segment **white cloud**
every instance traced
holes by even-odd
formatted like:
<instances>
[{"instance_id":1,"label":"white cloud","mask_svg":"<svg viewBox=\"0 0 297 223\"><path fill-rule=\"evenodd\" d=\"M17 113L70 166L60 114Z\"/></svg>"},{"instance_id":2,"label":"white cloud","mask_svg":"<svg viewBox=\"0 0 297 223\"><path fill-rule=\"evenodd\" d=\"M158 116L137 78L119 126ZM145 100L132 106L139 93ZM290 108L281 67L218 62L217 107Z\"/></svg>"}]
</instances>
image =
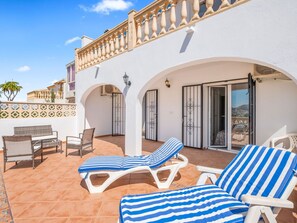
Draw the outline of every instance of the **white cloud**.
<instances>
[{"instance_id":1,"label":"white cloud","mask_svg":"<svg viewBox=\"0 0 297 223\"><path fill-rule=\"evenodd\" d=\"M87 7L83 5L79 5L80 8L85 11L90 12L94 12L103 14L107 15L112 11L123 11L128 9L134 4L130 1L126 0L101 0L96 4L90 7Z\"/></svg>"},{"instance_id":2,"label":"white cloud","mask_svg":"<svg viewBox=\"0 0 297 223\"><path fill-rule=\"evenodd\" d=\"M51 82L52 86L55 82L59 81L55 79L56 80L54 80Z\"/></svg>"},{"instance_id":3,"label":"white cloud","mask_svg":"<svg viewBox=\"0 0 297 223\"><path fill-rule=\"evenodd\" d=\"M82 39L79 37L74 37L65 41L65 45L68 45L76 41L78 41Z\"/></svg>"},{"instance_id":4,"label":"white cloud","mask_svg":"<svg viewBox=\"0 0 297 223\"><path fill-rule=\"evenodd\" d=\"M16 69L16 71L20 72L24 72L32 70L31 69L29 66L25 65L23 66L22 66Z\"/></svg>"}]
</instances>

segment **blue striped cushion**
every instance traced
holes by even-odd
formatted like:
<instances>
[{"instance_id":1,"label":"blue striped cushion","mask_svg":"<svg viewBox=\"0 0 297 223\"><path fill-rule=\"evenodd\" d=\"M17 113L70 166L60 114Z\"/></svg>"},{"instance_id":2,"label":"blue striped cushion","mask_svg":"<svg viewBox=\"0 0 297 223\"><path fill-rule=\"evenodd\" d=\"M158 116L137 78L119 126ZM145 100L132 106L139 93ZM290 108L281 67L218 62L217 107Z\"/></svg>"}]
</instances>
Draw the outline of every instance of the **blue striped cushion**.
<instances>
[{"instance_id":1,"label":"blue striped cushion","mask_svg":"<svg viewBox=\"0 0 297 223\"><path fill-rule=\"evenodd\" d=\"M98 156L90 158L83 163L78 169L79 173L94 171L105 170L124 170L132 168L139 166L147 165L149 163L148 162L145 157L131 157L111 156Z\"/></svg>"},{"instance_id":2,"label":"blue striped cushion","mask_svg":"<svg viewBox=\"0 0 297 223\"><path fill-rule=\"evenodd\" d=\"M140 166L148 166L151 168L155 168L160 166L170 159L175 155L183 148L183 144L178 140L174 138L170 138L169 140L164 143L161 147L151 154L147 156L133 157L109 156L98 156L91 158L87 160L79 167L78 172L80 173L93 171L112 170L125 170Z\"/></svg>"},{"instance_id":3,"label":"blue striped cushion","mask_svg":"<svg viewBox=\"0 0 297 223\"><path fill-rule=\"evenodd\" d=\"M181 141L173 137L168 140L160 147L158 149L148 156L149 164L150 162L149 166L152 168L156 168L163 164L177 154L184 146Z\"/></svg>"},{"instance_id":4,"label":"blue striped cushion","mask_svg":"<svg viewBox=\"0 0 297 223\"><path fill-rule=\"evenodd\" d=\"M268 148L263 146L247 145L240 152L225 169L217 181L216 184L235 198L241 200L241 196L244 194L257 195L267 197L281 198L281 197L294 174L294 171L297 167L297 159L295 154L287 151L272 148Z\"/></svg>"},{"instance_id":5,"label":"blue striped cushion","mask_svg":"<svg viewBox=\"0 0 297 223\"><path fill-rule=\"evenodd\" d=\"M204 185L202 186L198 186L186 188L178 190L140 195L130 195L122 198L120 204L120 221L125 223L132 222L148 222L152 223L181 222L186 223L190 222L203 223L209 222L234 223L244 222L245 215L248 209L248 206L238 201L216 185Z\"/></svg>"}]
</instances>

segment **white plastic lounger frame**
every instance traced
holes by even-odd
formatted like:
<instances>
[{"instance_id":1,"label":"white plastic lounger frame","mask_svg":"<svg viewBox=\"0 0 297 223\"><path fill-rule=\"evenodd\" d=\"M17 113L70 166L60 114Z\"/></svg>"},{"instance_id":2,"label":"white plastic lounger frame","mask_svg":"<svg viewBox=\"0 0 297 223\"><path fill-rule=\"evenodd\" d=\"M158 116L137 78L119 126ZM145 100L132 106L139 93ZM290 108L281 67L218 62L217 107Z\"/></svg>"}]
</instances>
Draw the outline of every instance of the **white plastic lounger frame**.
<instances>
[{"instance_id":1,"label":"white plastic lounger frame","mask_svg":"<svg viewBox=\"0 0 297 223\"><path fill-rule=\"evenodd\" d=\"M104 171L97 171L80 173L80 176L84 179L85 179L86 184L90 193L102 193L108 186L121 177L130 173L137 173L150 172L152 175L159 189L160 188L169 188L175 177L175 176L179 170L181 168L185 167L188 163L188 159L184 156L180 154L178 154L176 159L174 160L169 160L172 164L170 165L162 166L158 168L152 169L148 166L140 166L126 170ZM91 178L92 175L107 175L109 176L105 181L104 183L98 186L93 185ZM162 171L166 171L167 170L171 171L166 181L160 181L157 174Z\"/></svg>"}]
</instances>

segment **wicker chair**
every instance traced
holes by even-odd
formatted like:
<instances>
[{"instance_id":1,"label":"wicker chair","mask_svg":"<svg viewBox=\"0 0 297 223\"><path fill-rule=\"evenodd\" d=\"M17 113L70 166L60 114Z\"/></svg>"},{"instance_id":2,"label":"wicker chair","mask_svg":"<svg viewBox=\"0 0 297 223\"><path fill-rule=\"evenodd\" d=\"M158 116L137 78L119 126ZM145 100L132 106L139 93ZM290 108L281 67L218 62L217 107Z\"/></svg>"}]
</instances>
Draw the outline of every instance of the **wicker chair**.
<instances>
[{"instance_id":1,"label":"wicker chair","mask_svg":"<svg viewBox=\"0 0 297 223\"><path fill-rule=\"evenodd\" d=\"M83 150L91 147L93 150L93 139L95 128L89 128L91 129L86 129L82 132L84 133L79 134L79 137L69 136L66 137L66 157L68 156L67 151L68 149L72 149L79 150L79 153L82 158L82 156Z\"/></svg>"},{"instance_id":2,"label":"wicker chair","mask_svg":"<svg viewBox=\"0 0 297 223\"><path fill-rule=\"evenodd\" d=\"M35 157L39 156L40 154L41 158L41 163L43 160L43 153L42 146L37 141L34 145L32 142L32 137L28 135L26 136L2 136L3 140L4 148L3 146L4 156L3 154L4 162L4 173L6 170L6 163L9 162L15 162L17 166L17 161L32 160L32 164L33 170L35 167Z\"/></svg>"}]
</instances>

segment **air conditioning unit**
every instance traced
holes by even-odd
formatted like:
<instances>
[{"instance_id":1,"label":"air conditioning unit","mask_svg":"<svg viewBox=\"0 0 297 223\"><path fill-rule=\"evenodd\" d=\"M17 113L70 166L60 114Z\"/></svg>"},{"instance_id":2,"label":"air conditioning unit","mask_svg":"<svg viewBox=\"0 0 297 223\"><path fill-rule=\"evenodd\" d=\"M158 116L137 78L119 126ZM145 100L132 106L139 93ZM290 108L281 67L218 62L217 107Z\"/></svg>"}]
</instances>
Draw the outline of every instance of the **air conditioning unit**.
<instances>
[{"instance_id":1,"label":"air conditioning unit","mask_svg":"<svg viewBox=\"0 0 297 223\"><path fill-rule=\"evenodd\" d=\"M264 79L274 79L291 80L287 76L280 72L272 68L256 64L254 66L254 74L252 75L254 80L256 80L260 82Z\"/></svg>"},{"instance_id":2,"label":"air conditioning unit","mask_svg":"<svg viewBox=\"0 0 297 223\"><path fill-rule=\"evenodd\" d=\"M100 90L101 96L111 96L113 92L114 93L121 93L119 89L112 85L105 85L101 86L101 92Z\"/></svg>"}]
</instances>

